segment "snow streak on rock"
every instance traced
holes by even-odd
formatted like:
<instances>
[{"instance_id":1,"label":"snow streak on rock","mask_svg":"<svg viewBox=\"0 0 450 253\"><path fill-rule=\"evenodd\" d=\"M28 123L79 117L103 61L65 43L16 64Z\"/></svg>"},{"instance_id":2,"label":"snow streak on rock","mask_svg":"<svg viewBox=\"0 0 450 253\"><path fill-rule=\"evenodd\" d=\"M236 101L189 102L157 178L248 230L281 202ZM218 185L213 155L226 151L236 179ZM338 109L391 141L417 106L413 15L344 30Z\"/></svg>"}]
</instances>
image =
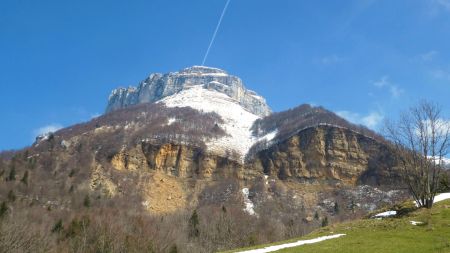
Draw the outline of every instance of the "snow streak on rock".
<instances>
[{"instance_id":1,"label":"snow streak on rock","mask_svg":"<svg viewBox=\"0 0 450 253\"><path fill-rule=\"evenodd\" d=\"M245 206L244 211L251 215L257 215L255 211L254 210L254 206L253 202L249 199L249 189L247 188L243 188L242 190L242 194L244 198L244 202Z\"/></svg>"}]
</instances>

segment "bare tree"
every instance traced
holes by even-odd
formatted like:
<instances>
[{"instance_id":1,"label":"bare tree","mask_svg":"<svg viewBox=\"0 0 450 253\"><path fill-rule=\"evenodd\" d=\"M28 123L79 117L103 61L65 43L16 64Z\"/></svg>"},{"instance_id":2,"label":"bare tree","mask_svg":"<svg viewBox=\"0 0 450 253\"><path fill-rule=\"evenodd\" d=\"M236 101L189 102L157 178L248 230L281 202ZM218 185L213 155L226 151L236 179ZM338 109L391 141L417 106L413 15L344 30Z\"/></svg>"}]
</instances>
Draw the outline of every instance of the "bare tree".
<instances>
[{"instance_id":1,"label":"bare tree","mask_svg":"<svg viewBox=\"0 0 450 253\"><path fill-rule=\"evenodd\" d=\"M438 105L426 101L422 101L405 112L401 114L399 121L386 122L386 130L387 136L393 143L399 159L403 177L405 182L408 186L409 190L418 206L421 207L431 208L433 204L434 198L438 190L440 177L444 167L444 163L443 158L448 154L450 145L450 123L442 118L441 109Z\"/></svg>"}]
</instances>

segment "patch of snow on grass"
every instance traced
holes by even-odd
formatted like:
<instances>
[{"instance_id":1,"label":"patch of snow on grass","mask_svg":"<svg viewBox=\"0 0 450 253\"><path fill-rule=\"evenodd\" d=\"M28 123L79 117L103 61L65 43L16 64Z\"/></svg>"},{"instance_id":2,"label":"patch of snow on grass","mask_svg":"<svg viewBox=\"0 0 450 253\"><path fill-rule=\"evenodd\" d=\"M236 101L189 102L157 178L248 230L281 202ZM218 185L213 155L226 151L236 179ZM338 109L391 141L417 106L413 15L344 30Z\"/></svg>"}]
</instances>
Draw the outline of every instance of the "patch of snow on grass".
<instances>
[{"instance_id":1,"label":"patch of snow on grass","mask_svg":"<svg viewBox=\"0 0 450 253\"><path fill-rule=\"evenodd\" d=\"M253 202L249 199L249 190L248 188L244 188L243 187L242 192L244 198L244 202L245 206L244 211L251 215L257 215L255 211L254 210L254 206Z\"/></svg>"},{"instance_id":2,"label":"patch of snow on grass","mask_svg":"<svg viewBox=\"0 0 450 253\"><path fill-rule=\"evenodd\" d=\"M435 196L433 204L444 200L450 199L450 192L448 193L444 193L438 194ZM416 207L418 207L418 205L415 201L412 203L415 203Z\"/></svg>"},{"instance_id":3,"label":"patch of snow on grass","mask_svg":"<svg viewBox=\"0 0 450 253\"><path fill-rule=\"evenodd\" d=\"M270 246L259 249L255 249L246 251L236 252L239 253L265 253L277 251L282 249L296 247L308 244L312 244L324 241L326 240L338 238L342 236L345 236L345 234L335 234L337 235L324 236L312 239L306 240L300 240L296 242L283 244L279 245Z\"/></svg>"},{"instance_id":4,"label":"patch of snow on grass","mask_svg":"<svg viewBox=\"0 0 450 253\"><path fill-rule=\"evenodd\" d=\"M436 195L434 199L434 203L442 201L448 199L450 199L450 193L443 193Z\"/></svg>"},{"instance_id":5,"label":"patch of snow on grass","mask_svg":"<svg viewBox=\"0 0 450 253\"><path fill-rule=\"evenodd\" d=\"M276 135L278 131L274 131L262 137L258 138L254 137L250 129L255 121L260 117L248 111L240 105L232 98L222 93L215 91L206 89L201 86L193 86L165 98L159 101L169 107L190 107L197 110L205 112L217 112L225 122L219 126L224 129L227 135L216 139L205 141L209 150L214 151L220 154L226 154L227 151L236 151L240 156L242 162L251 146L258 141L265 139L270 142Z\"/></svg>"},{"instance_id":6,"label":"patch of snow on grass","mask_svg":"<svg viewBox=\"0 0 450 253\"><path fill-rule=\"evenodd\" d=\"M423 222L417 221L410 221L411 224L415 226L422 224L423 224Z\"/></svg>"},{"instance_id":7,"label":"patch of snow on grass","mask_svg":"<svg viewBox=\"0 0 450 253\"><path fill-rule=\"evenodd\" d=\"M384 218L394 216L397 214L397 211L385 211L387 212L383 212L375 215L374 218Z\"/></svg>"}]
</instances>

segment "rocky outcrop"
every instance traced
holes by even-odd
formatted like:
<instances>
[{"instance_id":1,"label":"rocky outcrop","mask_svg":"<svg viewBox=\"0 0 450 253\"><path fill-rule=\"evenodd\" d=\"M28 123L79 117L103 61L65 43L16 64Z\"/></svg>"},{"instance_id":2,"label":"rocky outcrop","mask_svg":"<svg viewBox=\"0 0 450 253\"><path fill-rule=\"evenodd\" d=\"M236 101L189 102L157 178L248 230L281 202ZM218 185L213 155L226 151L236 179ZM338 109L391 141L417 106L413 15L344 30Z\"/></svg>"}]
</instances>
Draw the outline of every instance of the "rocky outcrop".
<instances>
[{"instance_id":1,"label":"rocky outcrop","mask_svg":"<svg viewBox=\"0 0 450 253\"><path fill-rule=\"evenodd\" d=\"M275 175L280 179L297 179L305 181L324 182L340 182L350 185L354 185L360 183L379 184L391 184L399 180L397 172L393 168L395 164L394 157L386 145L376 141L371 138L343 128L327 126L319 126L306 129L286 140L258 153L254 160L247 167L262 171L268 175Z\"/></svg>"},{"instance_id":2,"label":"rocky outcrop","mask_svg":"<svg viewBox=\"0 0 450 253\"><path fill-rule=\"evenodd\" d=\"M206 152L201 148L193 146L169 143L163 144L155 144L148 142L143 142L133 149L120 151L111 160L112 165L118 170L125 171L147 170L159 172L180 178L198 178L223 180L225 178L252 179L265 175L274 176L281 180L294 179L303 182L310 182L330 184L356 185L360 184L383 185L392 185L399 182L398 172L395 168L395 160L388 146L371 138L345 128L329 126L318 126L306 129L284 141L276 144L265 150L260 151L254 158L243 165L237 162L213 153Z\"/></svg>"},{"instance_id":3,"label":"rocky outcrop","mask_svg":"<svg viewBox=\"0 0 450 253\"><path fill-rule=\"evenodd\" d=\"M254 92L245 88L241 79L235 76L230 75L226 72L219 69L200 66L195 66L178 71L166 74L152 74L146 79L140 83L138 87L120 88L113 90L109 98L108 105L105 112L110 112L133 105L143 103L149 103L158 101L165 97L170 96L190 86L201 86L207 89L214 90L225 94L234 100L243 107L254 114L261 116L265 116L269 115L271 111L264 98L258 95Z\"/></svg>"},{"instance_id":4,"label":"rocky outcrop","mask_svg":"<svg viewBox=\"0 0 450 253\"><path fill-rule=\"evenodd\" d=\"M126 171L147 170L159 172L181 178L189 178L193 177L217 179L231 177L238 178L242 178L243 166L237 162L228 159L211 153L207 153L201 148L193 146L169 143L160 145L144 142L137 147L129 150L123 150L118 153L112 158L111 163L115 169L122 171Z\"/></svg>"}]
</instances>

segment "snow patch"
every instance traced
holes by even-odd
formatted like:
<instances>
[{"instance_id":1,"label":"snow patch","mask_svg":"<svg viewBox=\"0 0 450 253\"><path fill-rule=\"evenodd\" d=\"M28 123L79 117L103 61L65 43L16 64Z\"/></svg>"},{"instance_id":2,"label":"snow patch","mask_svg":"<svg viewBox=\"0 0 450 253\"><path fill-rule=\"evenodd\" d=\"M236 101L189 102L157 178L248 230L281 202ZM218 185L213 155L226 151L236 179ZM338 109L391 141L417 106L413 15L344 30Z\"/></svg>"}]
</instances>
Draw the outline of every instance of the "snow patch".
<instances>
[{"instance_id":1,"label":"snow patch","mask_svg":"<svg viewBox=\"0 0 450 253\"><path fill-rule=\"evenodd\" d=\"M377 218L382 218L391 217L397 215L397 211L388 211L384 212L377 214L374 216L372 217Z\"/></svg>"},{"instance_id":2,"label":"snow patch","mask_svg":"<svg viewBox=\"0 0 450 253\"><path fill-rule=\"evenodd\" d=\"M433 204L444 200L450 199L450 193L442 193L437 195L436 195L434 199ZM415 203L416 207L418 207L418 205L415 201L412 203Z\"/></svg>"},{"instance_id":3,"label":"snow patch","mask_svg":"<svg viewBox=\"0 0 450 253\"><path fill-rule=\"evenodd\" d=\"M295 247L304 245L308 244L312 244L324 241L326 240L338 238L342 236L345 236L347 234L335 234L337 235L324 236L312 239L306 240L300 240L296 242L283 244L279 245L264 247L265 248L236 252L239 253L265 253L277 251L282 249Z\"/></svg>"},{"instance_id":4,"label":"snow patch","mask_svg":"<svg viewBox=\"0 0 450 253\"><path fill-rule=\"evenodd\" d=\"M168 125L170 125L177 121L177 119L175 118L169 118L168 121Z\"/></svg>"},{"instance_id":5,"label":"snow patch","mask_svg":"<svg viewBox=\"0 0 450 253\"><path fill-rule=\"evenodd\" d=\"M271 132L260 138L253 136L251 128L255 120L259 119L260 117L248 111L244 108L235 100L225 94L212 90L205 89L204 87L197 85L185 89L171 96L166 97L159 101L169 107L190 107L197 110L205 112L217 112L225 122L219 126L226 131L227 135L214 140L205 140L208 149L217 153L225 155L228 151L234 151L238 153L242 162L251 147L258 141L264 140L271 141L277 134L277 130Z\"/></svg>"},{"instance_id":6,"label":"snow patch","mask_svg":"<svg viewBox=\"0 0 450 253\"><path fill-rule=\"evenodd\" d=\"M244 202L245 206L244 211L251 215L257 215L255 211L254 210L254 206L253 202L249 199L249 189L247 188L243 188L242 190L242 194L244 198Z\"/></svg>"},{"instance_id":7,"label":"snow patch","mask_svg":"<svg viewBox=\"0 0 450 253\"><path fill-rule=\"evenodd\" d=\"M434 199L434 202L432 203L436 203L447 199L450 199L450 193L442 193L437 195L436 195Z\"/></svg>"},{"instance_id":8,"label":"snow patch","mask_svg":"<svg viewBox=\"0 0 450 253\"><path fill-rule=\"evenodd\" d=\"M414 225L415 226L423 224L423 222L417 221L410 221L411 225Z\"/></svg>"}]
</instances>

